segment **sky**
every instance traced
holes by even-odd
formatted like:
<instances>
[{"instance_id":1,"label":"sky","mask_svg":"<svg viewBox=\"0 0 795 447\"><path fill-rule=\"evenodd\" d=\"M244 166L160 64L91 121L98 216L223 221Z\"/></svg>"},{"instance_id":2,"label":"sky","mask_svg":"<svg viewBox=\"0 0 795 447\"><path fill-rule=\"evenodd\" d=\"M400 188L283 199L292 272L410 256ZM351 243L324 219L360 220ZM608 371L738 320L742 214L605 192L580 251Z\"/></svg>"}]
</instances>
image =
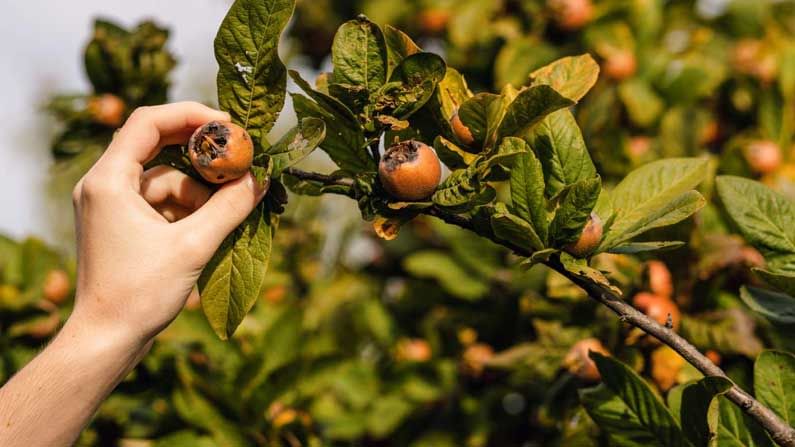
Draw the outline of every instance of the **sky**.
<instances>
[{"instance_id":1,"label":"sky","mask_svg":"<svg viewBox=\"0 0 795 447\"><path fill-rule=\"evenodd\" d=\"M0 72L0 86L4 87L0 110L0 134L6 135L6 140L0 146L0 158L6 162L0 169L0 233L16 238L35 235L53 242L58 239L55 227L65 218L62 208L57 214L46 195L48 169L52 162L49 152L49 143L57 129L57 124L42 111L43 104L55 93L86 92L89 86L82 67L82 49L90 34L94 17L109 18L127 27L146 19L154 19L159 25L171 28L170 48L180 61L172 77L171 100L214 100L214 81L217 68L212 51L212 41L231 1L223 0L85 0L62 2L39 0L25 0L3 10L4 27L0 27L0 42L6 42L3 68ZM288 107L283 115L292 117ZM57 13L41 13L58 9Z\"/></svg>"}]
</instances>

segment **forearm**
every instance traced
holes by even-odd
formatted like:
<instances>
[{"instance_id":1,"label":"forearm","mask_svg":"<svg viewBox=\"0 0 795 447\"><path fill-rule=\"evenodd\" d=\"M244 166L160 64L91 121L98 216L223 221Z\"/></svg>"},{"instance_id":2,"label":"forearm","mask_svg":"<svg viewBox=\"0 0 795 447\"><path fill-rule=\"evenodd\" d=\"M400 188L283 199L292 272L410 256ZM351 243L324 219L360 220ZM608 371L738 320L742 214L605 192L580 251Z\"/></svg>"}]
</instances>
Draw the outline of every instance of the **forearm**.
<instances>
[{"instance_id":1,"label":"forearm","mask_svg":"<svg viewBox=\"0 0 795 447\"><path fill-rule=\"evenodd\" d=\"M52 446L71 445L105 398L136 364L147 350L142 341L125 333L121 328L99 328L95 324L72 317L50 345L0 389L0 446L19 446L42 445Z\"/></svg>"}]
</instances>

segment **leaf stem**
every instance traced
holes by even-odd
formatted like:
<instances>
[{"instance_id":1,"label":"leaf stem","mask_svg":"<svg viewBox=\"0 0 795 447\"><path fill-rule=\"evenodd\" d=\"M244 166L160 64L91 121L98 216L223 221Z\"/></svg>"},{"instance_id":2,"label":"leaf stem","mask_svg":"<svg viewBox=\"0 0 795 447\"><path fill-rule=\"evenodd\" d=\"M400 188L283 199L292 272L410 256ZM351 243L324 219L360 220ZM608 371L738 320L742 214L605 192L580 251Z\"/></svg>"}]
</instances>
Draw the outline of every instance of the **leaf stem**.
<instances>
[{"instance_id":1,"label":"leaf stem","mask_svg":"<svg viewBox=\"0 0 795 447\"><path fill-rule=\"evenodd\" d=\"M552 259L544 264L564 276L586 292L593 299L606 306L619 316L621 320L641 329L673 349L687 361L706 376L715 376L727 378L726 373L701 353L688 341L669 328L659 324L626 302L617 294L604 285L581 278L566 270L558 260ZM776 443L783 447L795 447L795 428L791 427L774 412L734 383L724 395L762 426L771 436ZM469 217L449 212L440 207L433 205L420 212L440 219L447 223L473 232L515 252L519 255L529 257L532 252L509 241L499 239L489 228L477 228ZM326 175L306 172L290 168L284 172L297 177L329 184L340 185L346 179L336 179Z\"/></svg>"}]
</instances>

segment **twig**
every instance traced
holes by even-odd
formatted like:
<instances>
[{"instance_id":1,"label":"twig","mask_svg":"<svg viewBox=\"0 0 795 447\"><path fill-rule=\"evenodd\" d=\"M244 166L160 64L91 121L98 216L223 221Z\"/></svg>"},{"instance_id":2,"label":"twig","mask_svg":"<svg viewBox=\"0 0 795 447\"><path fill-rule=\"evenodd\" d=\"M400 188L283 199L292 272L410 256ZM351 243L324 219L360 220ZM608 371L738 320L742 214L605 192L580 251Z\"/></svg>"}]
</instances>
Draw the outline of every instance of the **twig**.
<instances>
[{"instance_id":1,"label":"twig","mask_svg":"<svg viewBox=\"0 0 795 447\"><path fill-rule=\"evenodd\" d=\"M329 175L312 172L309 172L290 167L284 170L283 173L293 176L302 180L308 180L322 183L329 186L333 185L347 187L352 187L353 183L350 179L342 178L336 178Z\"/></svg>"},{"instance_id":2,"label":"twig","mask_svg":"<svg viewBox=\"0 0 795 447\"><path fill-rule=\"evenodd\" d=\"M639 328L669 346L704 375L728 378L725 372L697 350L697 348L670 328L661 325L633 307L606 286L580 278L567 270L556 260L550 260L544 264L566 277L583 290L592 298L606 306L619 316L620 320ZM795 428L791 427L775 413L734 383L724 395L760 424L771 436L774 441L784 447L795 447ZM471 231L509 249L522 256L531 256L531 252L508 241L499 239L490 229L477 229L470 218L449 212L437 206L432 206L423 210L422 213L438 218L449 224ZM335 179L329 176L289 169L286 172L297 177L326 183L324 177L332 184L340 184L341 179Z\"/></svg>"}]
</instances>

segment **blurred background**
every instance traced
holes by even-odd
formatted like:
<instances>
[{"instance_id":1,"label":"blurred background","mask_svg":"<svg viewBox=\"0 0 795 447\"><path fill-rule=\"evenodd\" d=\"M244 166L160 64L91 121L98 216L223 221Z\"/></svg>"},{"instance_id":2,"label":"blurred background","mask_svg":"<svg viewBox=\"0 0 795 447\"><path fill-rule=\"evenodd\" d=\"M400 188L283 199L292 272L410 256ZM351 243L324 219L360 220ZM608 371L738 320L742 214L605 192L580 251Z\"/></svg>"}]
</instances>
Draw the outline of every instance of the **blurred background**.
<instances>
[{"instance_id":1,"label":"blurred background","mask_svg":"<svg viewBox=\"0 0 795 447\"><path fill-rule=\"evenodd\" d=\"M404 225L396 242L381 241L350 199L294 196L281 222L263 296L230 342L218 341L202 315L197 292L139 367L119 386L81 438L79 445L138 447L283 445L288 446L603 446L609 441L580 405L578 392L599 379L584 359L583 345L608 352L627 363L661 393L701 375L671 350L625 326L560 276L540 266L526 271L501 247L427 217ZM411 35L425 50L438 52L465 76L472 91L499 91L509 84L521 88L534 70L561 57L589 53L601 66L600 80L574 111L590 153L608 186L635 168L662 157L708 157L711 171L757 179L790 197L795 197L795 160L791 156L795 123L795 2L762 0L300 0L279 51L288 66L310 80L329 68L330 45L338 25L362 12L380 25L391 24ZM215 104L215 64L211 43L231 1L218 0L116 2L87 0L63 5L31 0L6 8L0 36L10 54L0 79L5 87L0 132L10 137L0 152L7 162L0 182L0 384L23 366L57 330L71 309L75 281L70 189L103 151L116 128L136 106L186 99ZM740 285L758 283L748 269L764 262L761 254L733 232L708 184L702 186L710 204L694 218L650 236L657 240L687 240L687 248L657 255L603 255L593 260L637 304L674 314L678 330L745 386L752 382L752 360L764 347L793 350L793 327L753 314L740 298ZM272 142L296 120L289 101L269 138ZM334 169L318 150L301 167L322 172Z\"/></svg>"}]
</instances>

